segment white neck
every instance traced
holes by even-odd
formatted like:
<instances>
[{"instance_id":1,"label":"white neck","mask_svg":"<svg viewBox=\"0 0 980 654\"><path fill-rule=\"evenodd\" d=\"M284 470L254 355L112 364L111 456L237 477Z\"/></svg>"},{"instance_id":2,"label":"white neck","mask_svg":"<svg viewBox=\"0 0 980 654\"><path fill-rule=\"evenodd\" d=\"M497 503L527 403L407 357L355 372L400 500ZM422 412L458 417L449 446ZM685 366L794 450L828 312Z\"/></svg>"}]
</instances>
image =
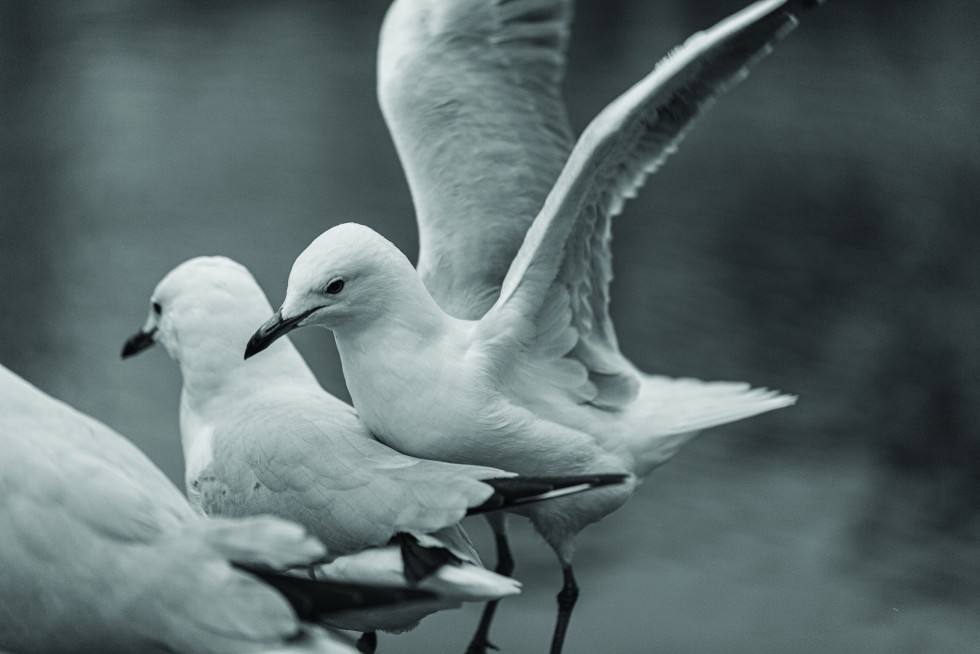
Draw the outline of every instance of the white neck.
<instances>
[{"instance_id":1,"label":"white neck","mask_svg":"<svg viewBox=\"0 0 980 654\"><path fill-rule=\"evenodd\" d=\"M185 458L185 477L190 482L212 461L212 434L217 424L259 402L261 390L291 388L301 392L325 393L299 353L287 338L280 339L260 355L243 360L244 344L248 340L247 326L242 329L230 329L226 332L210 329L205 333L184 334L178 360L183 378L180 411L181 440Z\"/></svg>"}]
</instances>

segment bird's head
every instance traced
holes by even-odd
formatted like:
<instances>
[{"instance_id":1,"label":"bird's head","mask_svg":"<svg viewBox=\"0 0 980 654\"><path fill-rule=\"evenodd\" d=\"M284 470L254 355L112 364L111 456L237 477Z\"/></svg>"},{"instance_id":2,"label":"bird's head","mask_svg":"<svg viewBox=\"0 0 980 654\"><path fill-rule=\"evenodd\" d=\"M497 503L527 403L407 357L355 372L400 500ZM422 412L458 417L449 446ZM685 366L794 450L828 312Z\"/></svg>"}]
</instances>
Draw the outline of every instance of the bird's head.
<instances>
[{"instance_id":1,"label":"bird's head","mask_svg":"<svg viewBox=\"0 0 980 654\"><path fill-rule=\"evenodd\" d=\"M314 240L296 259L289 275L285 299L280 309L259 328L248 342L245 354L246 359L268 347L277 339L298 327L314 325L334 330L346 328L358 329L385 312L396 297L412 293L412 284L421 285L411 264L393 244L370 228L354 223L347 223L333 227Z\"/></svg>"},{"instance_id":2,"label":"bird's head","mask_svg":"<svg viewBox=\"0 0 980 654\"><path fill-rule=\"evenodd\" d=\"M151 296L149 313L143 327L126 342L122 351L122 358L133 356L160 342L172 357L182 364L205 358L211 365L226 354L230 360L240 362L240 351L255 322L267 316L271 308L256 281L245 267L226 257L196 257L177 266L160 281Z\"/></svg>"}]
</instances>

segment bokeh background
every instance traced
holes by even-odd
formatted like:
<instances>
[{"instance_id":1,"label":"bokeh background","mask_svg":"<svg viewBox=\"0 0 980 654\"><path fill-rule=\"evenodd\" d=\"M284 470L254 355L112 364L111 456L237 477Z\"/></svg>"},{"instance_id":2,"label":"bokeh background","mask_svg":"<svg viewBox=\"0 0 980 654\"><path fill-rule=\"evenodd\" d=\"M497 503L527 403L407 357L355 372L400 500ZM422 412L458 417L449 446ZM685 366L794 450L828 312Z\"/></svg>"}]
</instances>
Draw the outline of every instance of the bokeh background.
<instances>
[{"instance_id":1,"label":"bokeh background","mask_svg":"<svg viewBox=\"0 0 980 654\"><path fill-rule=\"evenodd\" d=\"M613 311L623 349L643 369L677 375L746 380L801 395L797 407L706 433L652 477L629 505L581 535L577 570L583 591L571 628L566 652L976 652L980 646L980 404L980 126L980 5L968 0L832 1L808 19L743 85L721 100L615 224ZM177 429L179 371L161 350L122 363L118 349L144 321L150 291L169 269L195 254L226 254L246 264L278 305L293 257L329 225L352 220L373 226L415 258L417 238L408 190L375 100L375 51L385 0L244 2L0 0L0 363L129 436L179 484L183 479ZM576 130L691 33L740 8L736 0L579 0L565 90ZM526 593L502 606L493 639L506 653L545 651L561 576L550 551L518 521L518 574ZM460 652L479 612L473 607L429 618L411 635L381 638L384 652ZM294 338L330 392L348 397L329 333L303 329ZM485 528L474 522L474 537L487 543Z\"/></svg>"}]
</instances>

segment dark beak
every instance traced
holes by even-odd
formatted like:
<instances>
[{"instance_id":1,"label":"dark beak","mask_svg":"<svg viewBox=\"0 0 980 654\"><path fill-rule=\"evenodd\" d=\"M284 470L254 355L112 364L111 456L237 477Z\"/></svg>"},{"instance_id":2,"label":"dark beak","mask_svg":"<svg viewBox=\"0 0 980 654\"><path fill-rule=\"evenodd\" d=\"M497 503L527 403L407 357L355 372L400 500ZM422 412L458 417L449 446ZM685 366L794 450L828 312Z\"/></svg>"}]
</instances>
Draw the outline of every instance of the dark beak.
<instances>
[{"instance_id":1,"label":"dark beak","mask_svg":"<svg viewBox=\"0 0 980 654\"><path fill-rule=\"evenodd\" d=\"M154 336L156 332L156 328L149 331L145 331L141 330L126 341L121 352L121 357L124 359L137 354L147 349L155 344Z\"/></svg>"},{"instance_id":2,"label":"dark beak","mask_svg":"<svg viewBox=\"0 0 980 654\"><path fill-rule=\"evenodd\" d=\"M301 322L320 307L316 307L297 316L284 319L282 315L282 309L278 310L272 317L260 326L247 343L244 355L245 360L266 349L279 338L291 331Z\"/></svg>"}]
</instances>

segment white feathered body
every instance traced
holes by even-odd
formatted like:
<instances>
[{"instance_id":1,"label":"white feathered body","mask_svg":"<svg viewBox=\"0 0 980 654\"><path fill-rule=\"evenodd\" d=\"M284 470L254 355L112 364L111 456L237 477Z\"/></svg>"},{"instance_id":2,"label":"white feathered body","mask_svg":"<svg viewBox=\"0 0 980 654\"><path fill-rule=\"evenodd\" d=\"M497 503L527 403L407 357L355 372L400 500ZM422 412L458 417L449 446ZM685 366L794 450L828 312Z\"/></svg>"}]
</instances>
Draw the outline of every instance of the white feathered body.
<instances>
[{"instance_id":1,"label":"white feathered body","mask_svg":"<svg viewBox=\"0 0 980 654\"><path fill-rule=\"evenodd\" d=\"M796 398L740 384L678 380L642 374L620 351L609 309L612 268L612 221L649 175L663 164L698 117L797 25L797 14L810 0L761 0L691 38L595 118L566 157L567 129L561 113L518 109L520 102L540 98L543 107L556 107L569 5L553 1L518 1L483 7L424 2L396 5L387 21L408 31L408 36L387 38L379 62L382 105L407 172L419 220L421 251L418 272L390 242L366 227L351 223L335 226L316 239L294 262L281 315L334 330L353 404L374 434L398 450L422 457L495 466L525 474L628 471L642 477L664 461L699 430L792 404ZM626 501L633 484L527 510L552 546ZM442 58L471 51L474 65L456 76L438 64ZM328 291L331 280L343 280L341 291ZM535 128L535 115L553 128ZM507 61L523 64L509 74ZM524 233L531 210L538 213Z\"/></svg>"},{"instance_id":2,"label":"white feathered body","mask_svg":"<svg viewBox=\"0 0 980 654\"><path fill-rule=\"evenodd\" d=\"M189 653L283 651L345 651L328 647L329 638L314 638L307 648L292 648L285 643L302 629L285 598L253 577L230 567L229 560L262 562L277 566L305 563L320 557L324 550L299 527L269 517L237 523L205 520L194 513L176 487L132 444L102 424L49 397L0 366L0 438L5 453L0 461L0 649L27 652L179 651Z\"/></svg>"},{"instance_id":3,"label":"white feathered body","mask_svg":"<svg viewBox=\"0 0 980 654\"><path fill-rule=\"evenodd\" d=\"M564 475L629 471L636 476L627 484L524 509L551 545L558 547L571 535L620 506L629 498L637 481L666 460L699 430L790 404L791 398L740 383L713 383L640 374L637 398L622 409L607 409L574 400L560 383L542 380L540 366L494 361L496 348L484 347L477 335L477 323L445 317L437 326L429 324L420 332L399 321L378 321L335 333L350 393L366 426L395 449L419 457L479 465L492 465L524 475Z\"/></svg>"},{"instance_id":4,"label":"white feathered body","mask_svg":"<svg viewBox=\"0 0 980 654\"><path fill-rule=\"evenodd\" d=\"M422 460L398 453L375 439L351 406L323 390L292 343L283 338L261 356L244 361L241 352L254 323L272 310L263 293L244 266L222 257L200 257L181 264L160 282L153 297L163 307L162 316L148 318L160 341L180 364L183 379L180 418L188 494L196 509L209 516L237 517L268 513L300 523L327 546L329 563L317 569L317 576L336 581L353 580L407 586L398 547L386 547L396 533L408 533L426 545L447 548L463 562L464 576L451 583L448 570L422 582L422 588L439 580L440 602L358 613L349 620L334 620L330 625L361 630L404 630L434 610L455 607L462 601L477 601L519 593L520 583L484 569L478 555L458 524L469 508L485 502L494 490L479 480L512 475L497 469Z\"/></svg>"}]
</instances>

